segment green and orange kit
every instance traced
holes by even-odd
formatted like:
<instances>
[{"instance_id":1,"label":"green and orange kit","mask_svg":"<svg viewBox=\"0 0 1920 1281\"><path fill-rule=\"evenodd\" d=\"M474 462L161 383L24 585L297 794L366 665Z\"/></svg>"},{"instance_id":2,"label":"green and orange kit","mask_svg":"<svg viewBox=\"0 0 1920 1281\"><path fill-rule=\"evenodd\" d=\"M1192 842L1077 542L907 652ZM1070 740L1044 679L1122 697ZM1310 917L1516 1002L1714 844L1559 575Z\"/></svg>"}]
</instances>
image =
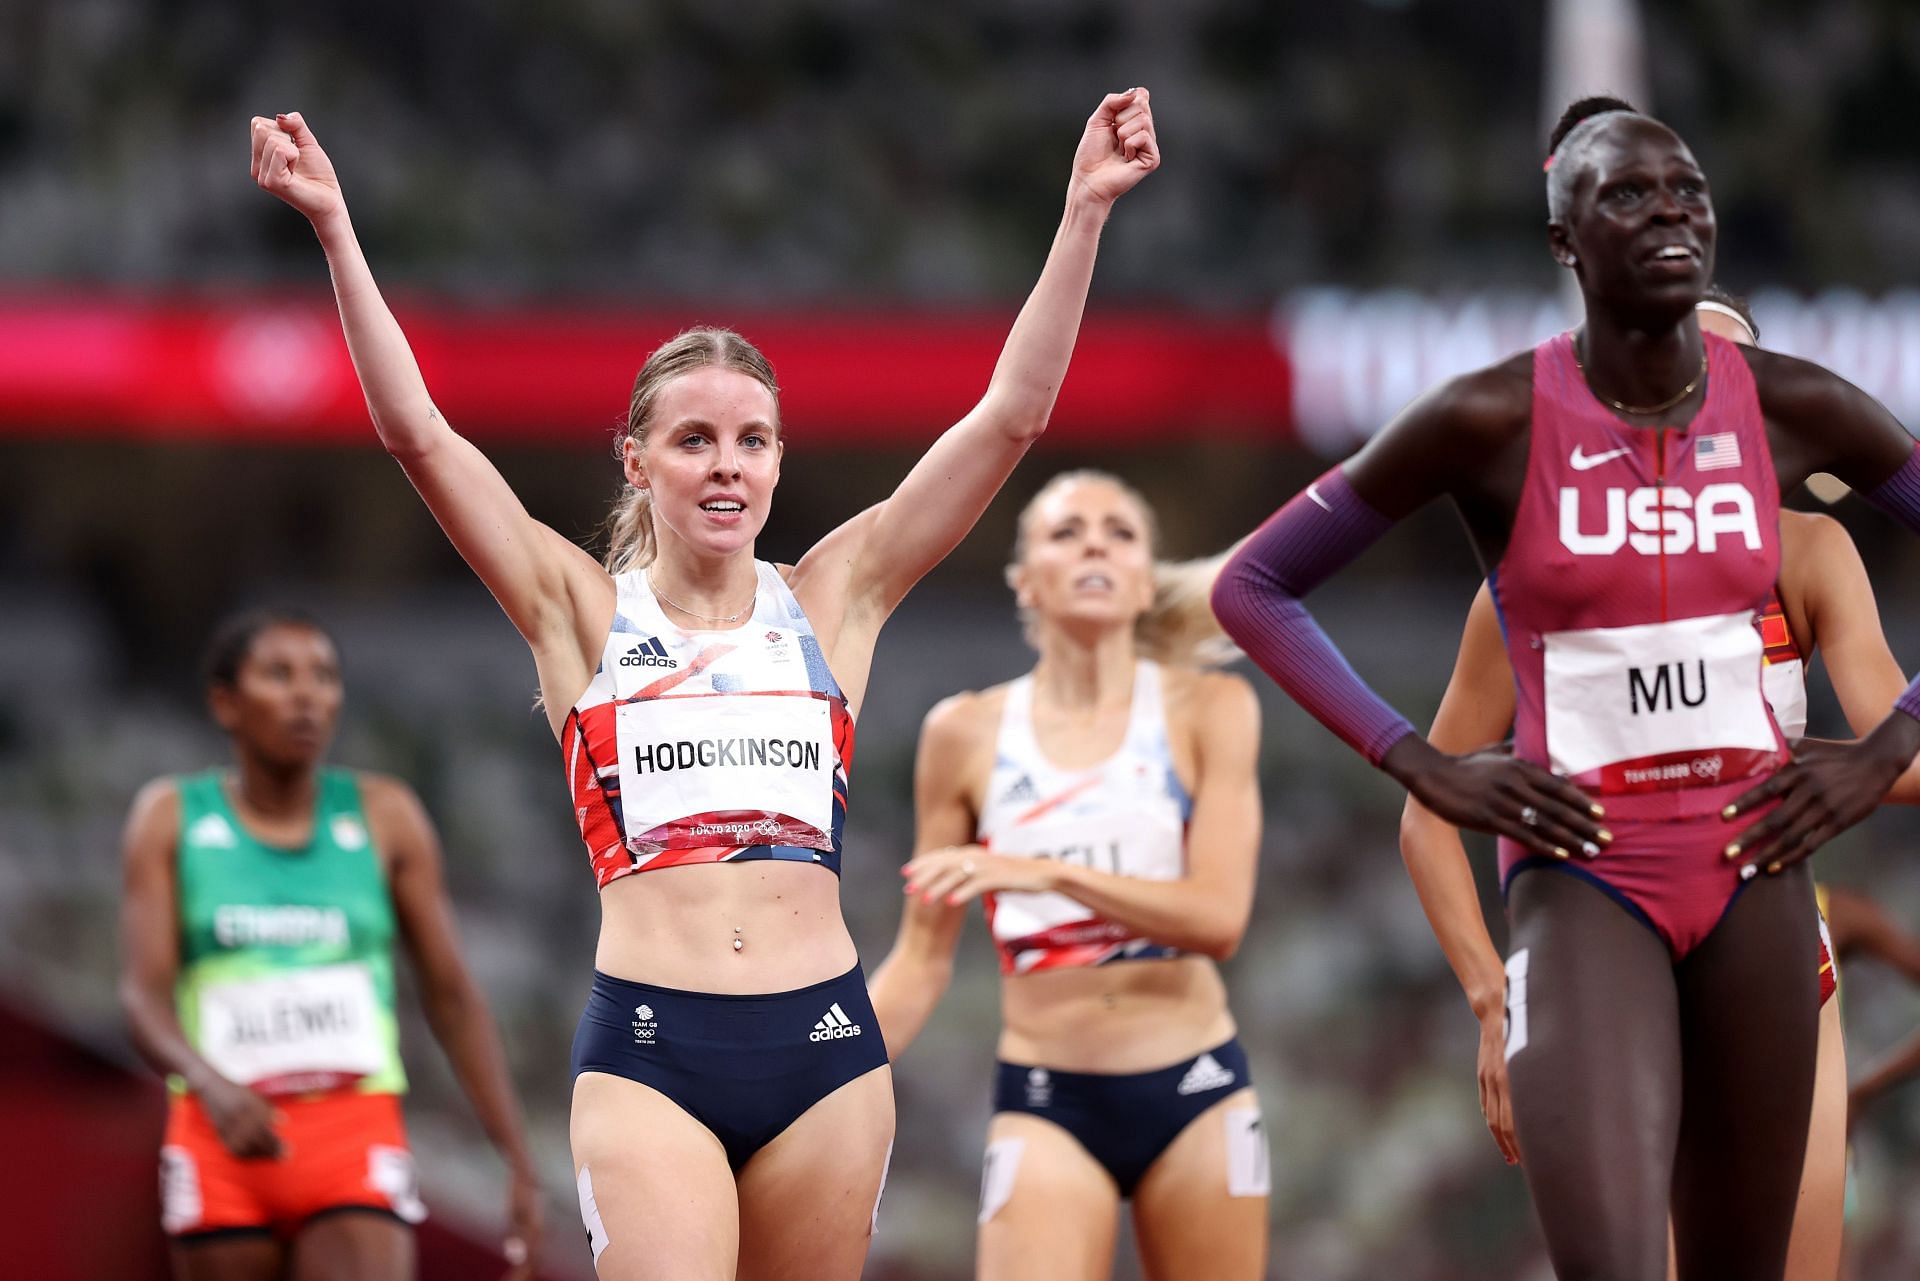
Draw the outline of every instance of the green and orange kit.
<instances>
[{"instance_id":1,"label":"green and orange kit","mask_svg":"<svg viewBox=\"0 0 1920 1281\"><path fill-rule=\"evenodd\" d=\"M177 867L180 970L175 992L178 1017L190 1042L220 1074L267 1094L301 1093L350 1087L364 1093L402 1093L407 1086L399 1055L392 956L395 922L392 899L367 823L356 776L348 770L322 770L312 835L303 847L269 846L246 832L228 799L222 770L178 778L181 812Z\"/></svg>"}]
</instances>

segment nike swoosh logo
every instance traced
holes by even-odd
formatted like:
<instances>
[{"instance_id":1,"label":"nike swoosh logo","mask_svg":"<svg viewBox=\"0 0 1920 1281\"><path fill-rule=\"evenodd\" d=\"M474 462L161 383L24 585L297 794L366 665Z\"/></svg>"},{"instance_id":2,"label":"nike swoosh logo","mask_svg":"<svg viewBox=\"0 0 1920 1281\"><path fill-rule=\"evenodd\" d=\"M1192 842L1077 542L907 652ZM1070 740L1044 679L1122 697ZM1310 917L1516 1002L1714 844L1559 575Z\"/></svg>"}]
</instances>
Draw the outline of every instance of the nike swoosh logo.
<instances>
[{"instance_id":1,"label":"nike swoosh logo","mask_svg":"<svg viewBox=\"0 0 1920 1281\"><path fill-rule=\"evenodd\" d=\"M1320 495L1317 490L1317 482L1309 485L1305 492L1310 499L1325 510L1331 512L1331 506Z\"/></svg>"},{"instance_id":2,"label":"nike swoosh logo","mask_svg":"<svg viewBox=\"0 0 1920 1281\"><path fill-rule=\"evenodd\" d=\"M1570 457L1570 465L1577 471L1586 471L1632 452L1627 446L1596 455L1584 455L1580 446L1576 446Z\"/></svg>"}]
</instances>

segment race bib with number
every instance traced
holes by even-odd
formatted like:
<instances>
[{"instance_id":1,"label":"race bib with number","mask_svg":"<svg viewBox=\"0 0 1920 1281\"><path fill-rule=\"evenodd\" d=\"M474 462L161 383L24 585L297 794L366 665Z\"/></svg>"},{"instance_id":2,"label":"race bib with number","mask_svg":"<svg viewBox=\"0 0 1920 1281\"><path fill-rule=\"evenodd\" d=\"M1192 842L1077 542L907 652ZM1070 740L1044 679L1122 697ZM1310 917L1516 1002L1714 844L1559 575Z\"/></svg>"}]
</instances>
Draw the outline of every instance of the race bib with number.
<instances>
[{"instance_id":1,"label":"race bib with number","mask_svg":"<svg viewBox=\"0 0 1920 1281\"><path fill-rule=\"evenodd\" d=\"M1070 863L1110 874L1148 880L1176 880L1184 874L1184 850L1179 833L1144 832L1139 823L1122 814L1099 812L1078 817L1036 821L1004 832L990 844L995 853ZM994 895L991 931L999 942L1022 952L1126 941L1135 937L1132 930L1099 917L1079 901L1057 892L1001 892Z\"/></svg>"},{"instance_id":2,"label":"race bib with number","mask_svg":"<svg viewBox=\"0 0 1920 1281\"><path fill-rule=\"evenodd\" d=\"M620 705L615 713L623 822L630 847L683 848L723 844L776 844L831 849L835 760L830 707L826 700L806 695L731 694L707 697L659 698Z\"/></svg>"},{"instance_id":3,"label":"race bib with number","mask_svg":"<svg viewBox=\"0 0 1920 1281\"><path fill-rule=\"evenodd\" d=\"M366 965L342 964L289 970L256 978L208 983L199 995L199 1049L209 1063L227 1079L272 1092L276 1086L298 1090L329 1088L377 1072L386 1061L372 977Z\"/></svg>"},{"instance_id":4,"label":"race bib with number","mask_svg":"<svg viewBox=\"0 0 1920 1281\"><path fill-rule=\"evenodd\" d=\"M1603 794L1654 792L1727 783L1761 772L1779 758L1779 738L1762 689L1762 641L1748 612L1633 626L1547 633L1544 639L1545 738L1551 768L1580 785Z\"/></svg>"}]
</instances>

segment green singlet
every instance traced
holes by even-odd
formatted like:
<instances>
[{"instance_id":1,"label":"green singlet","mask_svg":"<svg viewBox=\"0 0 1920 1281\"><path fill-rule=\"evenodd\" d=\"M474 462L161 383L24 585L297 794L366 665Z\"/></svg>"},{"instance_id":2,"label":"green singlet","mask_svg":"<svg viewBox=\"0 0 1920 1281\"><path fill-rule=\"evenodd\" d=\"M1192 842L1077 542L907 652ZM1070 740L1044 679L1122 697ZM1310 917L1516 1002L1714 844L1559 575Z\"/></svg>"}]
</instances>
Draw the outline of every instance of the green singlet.
<instances>
[{"instance_id":1,"label":"green singlet","mask_svg":"<svg viewBox=\"0 0 1920 1281\"><path fill-rule=\"evenodd\" d=\"M328 768L320 771L313 833L305 847L289 848L266 844L248 833L227 798L222 769L177 778L181 809L177 865L180 965L175 997L178 1016L190 1043L224 1076L268 1094L302 1093L350 1087L364 1093L402 1093L407 1086L398 1047L392 951L396 925L391 895L375 849L353 772ZM173 1077L171 1088L183 1092L185 1082Z\"/></svg>"}]
</instances>

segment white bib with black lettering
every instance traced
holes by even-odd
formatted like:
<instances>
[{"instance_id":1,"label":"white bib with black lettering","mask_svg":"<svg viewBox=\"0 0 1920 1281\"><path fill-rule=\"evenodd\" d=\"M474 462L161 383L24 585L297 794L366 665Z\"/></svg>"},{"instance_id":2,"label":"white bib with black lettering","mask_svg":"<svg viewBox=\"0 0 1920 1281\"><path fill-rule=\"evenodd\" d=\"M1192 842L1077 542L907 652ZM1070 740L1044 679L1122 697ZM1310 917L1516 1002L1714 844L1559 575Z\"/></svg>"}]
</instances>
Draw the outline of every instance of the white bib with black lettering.
<instances>
[{"instance_id":1,"label":"white bib with black lettering","mask_svg":"<svg viewBox=\"0 0 1920 1281\"><path fill-rule=\"evenodd\" d=\"M738 693L687 697L666 696L618 706L616 720L623 818L628 842L666 843L669 826L681 840L709 840L714 844L780 843L792 835L789 819L815 835L832 832L835 759L830 709L826 701L803 692L795 694Z\"/></svg>"},{"instance_id":2,"label":"white bib with black lettering","mask_svg":"<svg viewBox=\"0 0 1920 1281\"><path fill-rule=\"evenodd\" d=\"M293 969L253 978L208 983L199 994L198 1048L209 1063L226 1078L247 1085L280 1077L332 1074L350 1078L371 1075L387 1063L378 1005L369 968L356 962Z\"/></svg>"},{"instance_id":3,"label":"white bib with black lettering","mask_svg":"<svg viewBox=\"0 0 1920 1281\"><path fill-rule=\"evenodd\" d=\"M1661 791L1731 782L1757 772L1776 758L1779 740L1762 688L1762 642L1751 613L1745 612L1631 626L1555 632L1544 635L1545 736L1551 769L1601 794Z\"/></svg>"}]
</instances>

